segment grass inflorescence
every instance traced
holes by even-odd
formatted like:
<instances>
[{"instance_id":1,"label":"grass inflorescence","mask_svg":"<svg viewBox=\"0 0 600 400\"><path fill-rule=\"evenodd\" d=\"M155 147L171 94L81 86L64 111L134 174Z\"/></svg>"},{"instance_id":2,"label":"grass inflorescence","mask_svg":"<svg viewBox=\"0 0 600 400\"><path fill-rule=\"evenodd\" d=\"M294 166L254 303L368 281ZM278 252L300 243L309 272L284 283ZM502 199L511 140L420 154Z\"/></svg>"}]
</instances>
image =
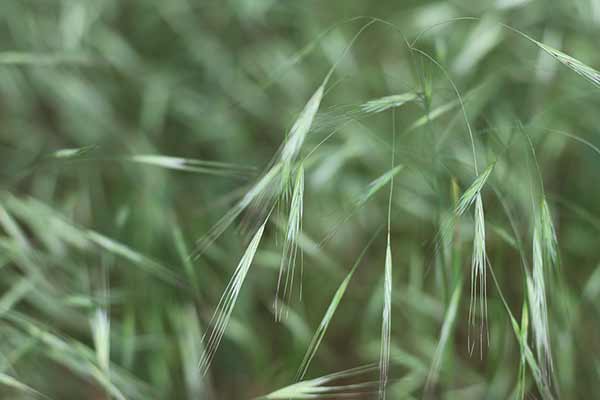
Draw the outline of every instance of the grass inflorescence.
<instances>
[{"instance_id":1,"label":"grass inflorescence","mask_svg":"<svg viewBox=\"0 0 600 400\"><path fill-rule=\"evenodd\" d=\"M600 157L597 123L600 81L597 38L600 9L597 0L550 7L534 1L452 2L319 2L310 7L265 0L205 3L185 1L22 2L7 0L0 21L0 398L29 399L394 399L588 399L600 390L599 326L600 270L596 248L600 225L597 174Z\"/></svg>"}]
</instances>

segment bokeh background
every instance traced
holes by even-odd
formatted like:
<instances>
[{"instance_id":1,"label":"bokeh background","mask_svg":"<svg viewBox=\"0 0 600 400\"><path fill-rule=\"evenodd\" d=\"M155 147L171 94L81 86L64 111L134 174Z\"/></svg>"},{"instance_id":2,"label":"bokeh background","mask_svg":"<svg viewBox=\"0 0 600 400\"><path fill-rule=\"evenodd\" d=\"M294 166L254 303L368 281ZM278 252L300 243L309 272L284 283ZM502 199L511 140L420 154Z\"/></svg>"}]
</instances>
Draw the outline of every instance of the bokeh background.
<instances>
[{"instance_id":1,"label":"bokeh background","mask_svg":"<svg viewBox=\"0 0 600 400\"><path fill-rule=\"evenodd\" d=\"M597 244L600 227L600 132L598 128L600 89L520 35L498 24L506 24L593 67L599 67L600 4L598 0L546 1L537 0L451 1L98 0L2 0L0 14L0 398L105 399L252 399L293 383L299 365L333 295L367 243L373 239L331 321L306 377L314 377L379 361L388 206L387 186L358 208L355 200L366 192L369 184L391 168L392 152L404 169L395 176L391 216L393 279L390 379L387 398L493 399L545 397L523 356L507 307L521 327L527 296L526 277L532 263L533 199L545 195L557 233L560 262L546 269L549 328L555 370L548 386L553 398L590 399L600 390L600 269ZM198 367L204 335L222 294L253 233L261 210L254 204L197 258L190 258L196 242L244 195L273 159L302 108L336 62L316 119L301 151L305 156L333 131L337 132L314 151L305 167L302 255L302 301L294 294L287 318L276 324L273 309L289 205L283 200L273 212L208 375L201 377ZM473 222L471 210L458 220L451 245L440 250L438 232L457 200L474 179L465 113L474 132L480 169L497 162L483 192L488 257L498 282L487 276L489 344L469 353L473 332L468 323ZM392 111L367 114L360 105L372 99L413 92L418 98ZM449 330L434 380L431 373L445 320ZM369 26L346 53L347 45L372 16L381 19ZM462 284L454 318L449 318L452 294ZM198 164L190 160L217 161L227 166ZM187 161L141 157L149 155L183 158ZM532 332L525 340L536 354ZM457 91L464 100L465 114L459 105Z\"/></svg>"}]
</instances>

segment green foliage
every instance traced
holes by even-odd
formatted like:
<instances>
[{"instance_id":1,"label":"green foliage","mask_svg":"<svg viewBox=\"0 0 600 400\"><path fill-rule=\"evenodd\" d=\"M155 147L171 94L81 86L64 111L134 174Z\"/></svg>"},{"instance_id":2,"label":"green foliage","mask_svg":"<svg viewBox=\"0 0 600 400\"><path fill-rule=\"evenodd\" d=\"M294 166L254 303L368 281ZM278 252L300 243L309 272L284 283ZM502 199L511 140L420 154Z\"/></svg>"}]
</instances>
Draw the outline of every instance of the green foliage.
<instances>
[{"instance_id":1,"label":"green foliage","mask_svg":"<svg viewBox=\"0 0 600 400\"><path fill-rule=\"evenodd\" d=\"M457 0L453 2L336 0L309 3L265 0L196 1L180 0L26 1L4 0L0 22L0 399L333 399L340 398L437 399L587 399L600 390L600 268L596 248L600 225L598 109L600 105L599 1L558 2Z\"/></svg>"}]
</instances>

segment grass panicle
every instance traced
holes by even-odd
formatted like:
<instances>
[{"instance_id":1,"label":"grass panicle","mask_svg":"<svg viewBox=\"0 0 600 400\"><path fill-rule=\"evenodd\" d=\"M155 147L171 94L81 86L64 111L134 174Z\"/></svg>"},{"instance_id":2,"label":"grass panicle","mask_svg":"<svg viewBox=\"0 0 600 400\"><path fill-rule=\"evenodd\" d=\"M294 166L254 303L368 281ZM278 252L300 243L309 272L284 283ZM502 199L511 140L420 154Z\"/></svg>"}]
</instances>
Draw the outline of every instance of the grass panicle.
<instances>
[{"instance_id":1,"label":"grass panicle","mask_svg":"<svg viewBox=\"0 0 600 400\"><path fill-rule=\"evenodd\" d=\"M595 37L600 19L600 0L581 0L563 7L545 7L529 0L494 0L463 18L466 2L363 2L349 10L347 2L313 2L314 8L269 0L228 1L226 14L220 2L143 0L138 2L106 1L3 2L0 65L0 398L102 398L120 400L186 399L235 400L267 393L262 399L524 399L586 398L600 391L599 327L600 271L595 245L600 228L597 176L600 148L597 124L600 76ZM322 21L359 10L362 15L321 26ZM386 15L387 20L363 15Z\"/></svg>"},{"instance_id":2,"label":"grass panicle","mask_svg":"<svg viewBox=\"0 0 600 400\"><path fill-rule=\"evenodd\" d=\"M476 314L479 314L480 322L479 337L480 353L483 357L483 342L489 342L487 327L487 306L486 273L488 261L486 246L485 217L481 192L494 169L496 163L493 162L480 174L476 178L466 191L460 197L452 215L443 223L436 246L438 253L442 244L448 244L456 223L456 219L461 216L474 204L474 220L473 251L471 261L471 282L469 312L468 323L470 332L476 323ZM472 353L475 347L475 341L471 341L471 335L469 334L468 352Z\"/></svg>"},{"instance_id":3,"label":"grass panicle","mask_svg":"<svg viewBox=\"0 0 600 400\"><path fill-rule=\"evenodd\" d=\"M279 158L251 188L234 207L229 210L209 231L206 235L197 241L196 249L192 255L193 259L198 259L251 204L257 204L258 208L271 209L270 202L287 193L290 179L292 164L296 159L303 145L320 105L330 73L329 73L306 104L290 130L282 147ZM278 177L280 181L280 187L272 184Z\"/></svg>"},{"instance_id":4,"label":"grass panicle","mask_svg":"<svg viewBox=\"0 0 600 400\"><path fill-rule=\"evenodd\" d=\"M300 114L294 123L287 136L285 144L283 146L280 157L281 162L288 165L295 160L298 155L311 128L314 119L320 106L324 93L325 87L329 78L329 74L327 76L311 97L304 107Z\"/></svg>"}]
</instances>

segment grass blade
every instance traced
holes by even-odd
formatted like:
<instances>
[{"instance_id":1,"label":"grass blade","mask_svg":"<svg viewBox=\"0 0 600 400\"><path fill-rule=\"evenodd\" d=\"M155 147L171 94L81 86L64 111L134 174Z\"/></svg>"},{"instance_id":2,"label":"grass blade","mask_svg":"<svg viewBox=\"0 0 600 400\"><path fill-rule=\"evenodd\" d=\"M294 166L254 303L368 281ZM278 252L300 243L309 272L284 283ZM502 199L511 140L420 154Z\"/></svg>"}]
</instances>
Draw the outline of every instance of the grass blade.
<instances>
[{"instance_id":1,"label":"grass blade","mask_svg":"<svg viewBox=\"0 0 600 400\"><path fill-rule=\"evenodd\" d=\"M78 158L87 154L97 149L99 146L92 145L78 148L67 148L58 150L50 154L50 157L58 159L71 159Z\"/></svg>"},{"instance_id":2,"label":"grass blade","mask_svg":"<svg viewBox=\"0 0 600 400\"><path fill-rule=\"evenodd\" d=\"M37 53L25 52L10 51L6 52L0 52L0 65L18 65L41 66L52 66L64 64L86 65L90 65L94 63L93 59L85 55L79 54L67 54Z\"/></svg>"},{"instance_id":3,"label":"grass blade","mask_svg":"<svg viewBox=\"0 0 600 400\"><path fill-rule=\"evenodd\" d=\"M442 327L439 341L436 348L425 386L427 392L437 381L443 356L455 322L462 293L462 282L459 282L455 289L454 289Z\"/></svg>"},{"instance_id":4,"label":"grass blade","mask_svg":"<svg viewBox=\"0 0 600 400\"><path fill-rule=\"evenodd\" d=\"M42 394L36 390L25 384L21 382L13 377L2 372L0 372L0 384L11 388L32 396L46 399L50 398Z\"/></svg>"},{"instance_id":5,"label":"grass blade","mask_svg":"<svg viewBox=\"0 0 600 400\"><path fill-rule=\"evenodd\" d=\"M99 233L91 230L86 231L87 238L98 246L109 252L122 257L137 265L141 268L158 277L168 282L175 284L179 284L179 279L176 274L166 267L153 260L131 248L125 245Z\"/></svg>"}]
</instances>

